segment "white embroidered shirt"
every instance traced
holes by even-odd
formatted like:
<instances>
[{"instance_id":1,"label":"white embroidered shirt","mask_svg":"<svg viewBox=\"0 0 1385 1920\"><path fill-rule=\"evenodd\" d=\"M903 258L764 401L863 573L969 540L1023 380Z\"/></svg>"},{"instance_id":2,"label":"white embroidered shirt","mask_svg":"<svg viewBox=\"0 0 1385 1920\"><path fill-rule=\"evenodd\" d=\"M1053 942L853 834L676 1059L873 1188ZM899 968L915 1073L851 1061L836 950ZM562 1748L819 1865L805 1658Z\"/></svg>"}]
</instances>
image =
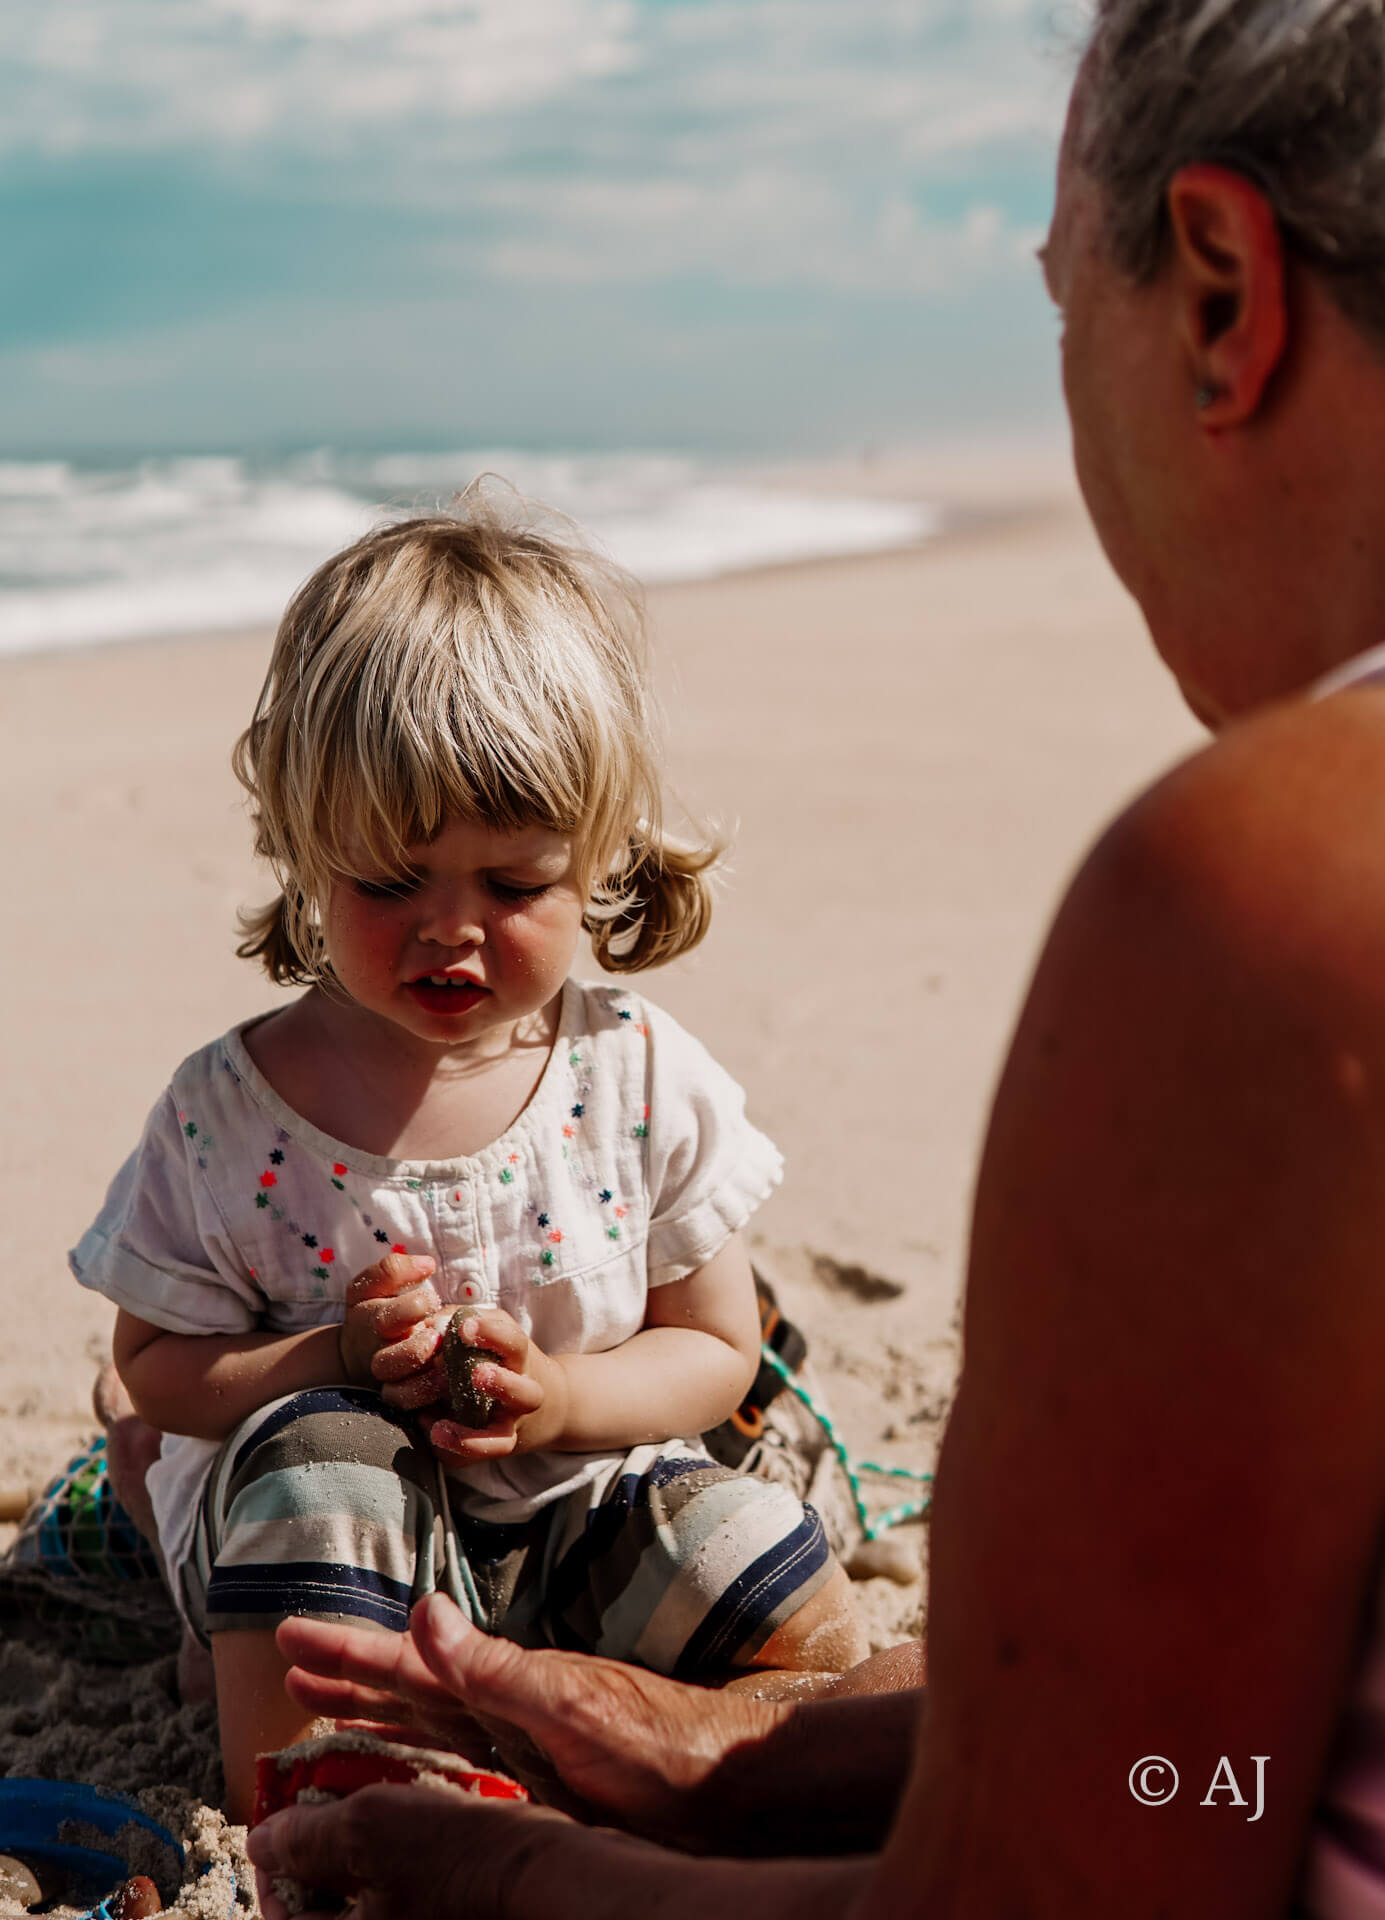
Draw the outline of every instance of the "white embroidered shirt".
<instances>
[{"instance_id":1,"label":"white embroidered shirt","mask_svg":"<svg viewBox=\"0 0 1385 1920\"><path fill-rule=\"evenodd\" d=\"M286 1107L249 1058L240 1026L184 1061L150 1115L139 1146L115 1178L99 1216L68 1258L77 1279L153 1325L184 1334L291 1332L340 1320L347 1281L391 1248L434 1257L434 1283L445 1303L500 1305L547 1351L607 1351L643 1325L647 1289L682 1278L710 1260L779 1181L777 1149L745 1120L743 1091L673 1019L625 988L566 983L556 1040L538 1087L513 1125L480 1153L452 1162L408 1162L373 1155L334 1140ZM613 1456L536 1453L465 1469L457 1476L467 1510L512 1522L608 1471ZM170 1435L148 1481L173 1583L190 1546L196 1507L216 1443Z\"/></svg>"}]
</instances>

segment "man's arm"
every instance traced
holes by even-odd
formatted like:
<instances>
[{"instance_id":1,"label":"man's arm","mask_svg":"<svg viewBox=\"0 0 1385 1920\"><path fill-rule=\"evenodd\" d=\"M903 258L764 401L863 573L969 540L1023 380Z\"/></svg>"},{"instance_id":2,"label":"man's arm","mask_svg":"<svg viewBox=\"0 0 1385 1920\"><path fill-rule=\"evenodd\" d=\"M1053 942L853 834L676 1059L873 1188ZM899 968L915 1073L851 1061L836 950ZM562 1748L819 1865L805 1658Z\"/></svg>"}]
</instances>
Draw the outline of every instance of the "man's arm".
<instances>
[{"instance_id":1,"label":"man's arm","mask_svg":"<svg viewBox=\"0 0 1385 1920\"><path fill-rule=\"evenodd\" d=\"M1246 1919L1287 1912L1375 1572L1385 1490L1385 781L1385 734L1374 702L1284 712L1238 730L1140 804L1099 846L1067 900L1041 962L996 1101L976 1200L963 1383L944 1445L932 1518L929 1697L920 1756L881 1874L857 1910L861 1920L1013 1913L1037 1920Z\"/></svg>"},{"instance_id":2,"label":"man's arm","mask_svg":"<svg viewBox=\"0 0 1385 1920\"><path fill-rule=\"evenodd\" d=\"M898 1691L889 1686L911 1668L921 1680L922 1660L919 1642L891 1650L842 1676L845 1682L878 1684L882 1690L823 1695L795 1707L759 1741L734 1744L692 1793L682 1815L682 1843L694 1851L743 1856L805 1857L873 1853L883 1846L899 1808L909 1769L923 1697L921 1687Z\"/></svg>"},{"instance_id":3,"label":"man's arm","mask_svg":"<svg viewBox=\"0 0 1385 1920\"><path fill-rule=\"evenodd\" d=\"M417 1603L409 1635L393 1635L311 1620L286 1620L277 1632L280 1651L292 1665L286 1682L291 1697L309 1713L409 1727L484 1764L494 1743L502 1763L547 1801L587 1819L619 1823L689 1851L747 1854L860 1852L880 1846L887 1831L906 1776L924 1673L919 1643L889 1649L828 1683L814 1699L793 1707L740 1693L691 1687L629 1665L559 1650L528 1650L473 1628L446 1597L435 1595Z\"/></svg>"}]
</instances>

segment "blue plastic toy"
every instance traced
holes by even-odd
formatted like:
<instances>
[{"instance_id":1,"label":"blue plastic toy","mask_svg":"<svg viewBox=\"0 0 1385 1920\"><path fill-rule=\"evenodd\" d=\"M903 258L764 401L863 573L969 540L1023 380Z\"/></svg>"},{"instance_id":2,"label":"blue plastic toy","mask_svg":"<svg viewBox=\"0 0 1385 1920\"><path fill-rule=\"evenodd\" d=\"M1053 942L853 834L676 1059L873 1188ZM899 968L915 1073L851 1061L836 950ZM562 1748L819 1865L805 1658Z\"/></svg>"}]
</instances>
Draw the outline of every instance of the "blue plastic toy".
<instances>
[{"instance_id":1,"label":"blue plastic toy","mask_svg":"<svg viewBox=\"0 0 1385 1920\"><path fill-rule=\"evenodd\" d=\"M45 1862L62 1870L67 1882L64 1897L70 1904L83 1898L94 1901L83 1920L112 1920L109 1898L133 1871L128 1862L115 1851L109 1853L63 1841L61 1831L68 1822L77 1822L112 1837L132 1822L151 1832L182 1864L185 1852L174 1836L125 1796L88 1786L37 1779L0 1778L0 1851L21 1856L41 1868Z\"/></svg>"}]
</instances>

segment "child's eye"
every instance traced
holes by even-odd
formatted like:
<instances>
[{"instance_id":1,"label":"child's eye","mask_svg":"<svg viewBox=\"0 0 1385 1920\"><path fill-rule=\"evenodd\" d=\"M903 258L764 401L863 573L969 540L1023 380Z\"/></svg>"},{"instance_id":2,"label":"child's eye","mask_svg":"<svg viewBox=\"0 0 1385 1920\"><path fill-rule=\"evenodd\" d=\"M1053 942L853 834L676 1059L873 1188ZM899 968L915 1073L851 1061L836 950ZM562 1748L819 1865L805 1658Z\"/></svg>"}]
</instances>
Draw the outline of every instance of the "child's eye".
<instances>
[{"instance_id":1,"label":"child's eye","mask_svg":"<svg viewBox=\"0 0 1385 1920\"><path fill-rule=\"evenodd\" d=\"M520 884L504 880L492 875L487 882L491 890L501 900L514 901L538 898L552 890L553 882L548 882L533 884Z\"/></svg>"},{"instance_id":2,"label":"child's eye","mask_svg":"<svg viewBox=\"0 0 1385 1920\"><path fill-rule=\"evenodd\" d=\"M408 875L395 878L372 881L357 877L353 882L353 890L361 897L373 900L395 900L407 898L417 888L417 881Z\"/></svg>"}]
</instances>

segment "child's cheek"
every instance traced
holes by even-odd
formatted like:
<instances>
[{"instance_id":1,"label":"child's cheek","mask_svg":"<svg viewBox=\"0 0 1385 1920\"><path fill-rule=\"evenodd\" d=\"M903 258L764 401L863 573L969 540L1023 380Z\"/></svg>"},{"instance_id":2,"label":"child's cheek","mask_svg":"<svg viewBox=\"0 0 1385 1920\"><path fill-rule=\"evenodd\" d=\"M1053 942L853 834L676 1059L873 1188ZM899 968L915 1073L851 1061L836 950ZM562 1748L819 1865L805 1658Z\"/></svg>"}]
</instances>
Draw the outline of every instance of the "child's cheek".
<instances>
[{"instance_id":1,"label":"child's cheek","mask_svg":"<svg viewBox=\"0 0 1385 1920\"><path fill-rule=\"evenodd\" d=\"M571 968L580 934L581 906L562 899L510 922L505 931L510 963L515 972L535 980L546 979L560 984Z\"/></svg>"},{"instance_id":2,"label":"child's cheek","mask_svg":"<svg viewBox=\"0 0 1385 1920\"><path fill-rule=\"evenodd\" d=\"M392 968L399 944L399 935L392 916L351 894L343 894L330 901L324 924L328 952L339 975L347 985L352 976L373 976Z\"/></svg>"}]
</instances>

